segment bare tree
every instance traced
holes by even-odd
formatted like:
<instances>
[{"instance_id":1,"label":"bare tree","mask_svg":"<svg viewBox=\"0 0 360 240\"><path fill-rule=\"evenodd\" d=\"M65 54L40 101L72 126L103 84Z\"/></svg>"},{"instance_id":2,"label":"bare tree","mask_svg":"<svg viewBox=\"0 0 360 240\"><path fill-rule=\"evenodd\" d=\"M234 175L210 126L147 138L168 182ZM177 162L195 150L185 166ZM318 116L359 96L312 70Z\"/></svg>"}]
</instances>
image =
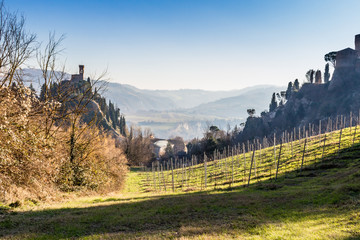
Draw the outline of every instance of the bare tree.
<instances>
[{"instance_id":1,"label":"bare tree","mask_svg":"<svg viewBox=\"0 0 360 240\"><path fill-rule=\"evenodd\" d=\"M6 10L4 5L4 1L1 1L0 4L0 87L7 85L11 85L13 81L17 81L16 76L21 66L30 58L32 54L36 49L35 44L36 35L25 31L25 20L23 16L19 16L15 13L11 13Z\"/></svg>"}]
</instances>

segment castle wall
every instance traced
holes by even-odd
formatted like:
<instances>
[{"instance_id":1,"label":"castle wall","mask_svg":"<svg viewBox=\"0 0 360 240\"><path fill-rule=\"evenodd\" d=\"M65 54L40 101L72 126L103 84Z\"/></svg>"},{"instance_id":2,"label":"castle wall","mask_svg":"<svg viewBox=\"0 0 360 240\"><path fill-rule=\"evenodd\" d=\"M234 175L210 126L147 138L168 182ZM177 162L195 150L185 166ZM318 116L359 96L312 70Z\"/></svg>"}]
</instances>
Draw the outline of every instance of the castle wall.
<instances>
[{"instance_id":1,"label":"castle wall","mask_svg":"<svg viewBox=\"0 0 360 240\"><path fill-rule=\"evenodd\" d=\"M336 59L336 68L355 68L356 61L358 56L357 51L354 50L350 48L347 48L337 52Z\"/></svg>"},{"instance_id":2,"label":"castle wall","mask_svg":"<svg viewBox=\"0 0 360 240\"><path fill-rule=\"evenodd\" d=\"M355 50L359 52L360 50L360 34L356 35L355 36Z\"/></svg>"}]
</instances>

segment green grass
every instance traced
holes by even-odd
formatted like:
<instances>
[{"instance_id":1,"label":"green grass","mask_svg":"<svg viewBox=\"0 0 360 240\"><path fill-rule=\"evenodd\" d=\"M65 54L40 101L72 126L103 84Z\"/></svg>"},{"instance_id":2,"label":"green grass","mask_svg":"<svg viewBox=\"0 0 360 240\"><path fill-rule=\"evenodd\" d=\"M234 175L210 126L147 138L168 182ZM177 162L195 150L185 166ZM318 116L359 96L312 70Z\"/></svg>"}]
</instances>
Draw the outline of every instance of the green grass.
<instances>
[{"instance_id":1,"label":"green grass","mask_svg":"<svg viewBox=\"0 0 360 240\"><path fill-rule=\"evenodd\" d=\"M175 192L161 190L153 191L153 186L147 182L148 174L133 168L129 175L126 187L123 192L109 196L81 198L72 201L49 205L41 204L13 209L3 208L0 212L0 238L23 239L360 239L360 143L350 146L350 135L345 130L344 146L338 155L335 145L337 133L333 133L335 141L330 141L323 161L311 159L311 153L317 152L319 156L322 149L315 148L317 143L310 144L308 150L309 156L306 160L306 166L300 173L298 159L290 158L286 168L282 168L277 181L261 172L259 163L258 175L263 177L254 178L249 187L243 187L243 182L235 182L229 189L228 177L222 176L217 179L218 184L216 190L210 183L207 189L200 190L201 178L195 179L193 183L198 185L194 192L187 189L179 182ZM202 172L202 165L198 165L196 171ZM284 159L289 154L285 150ZM239 171L239 180L243 177ZM267 161L264 156L264 167Z\"/></svg>"},{"instance_id":2,"label":"green grass","mask_svg":"<svg viewBox=\"0 0 360 240\"><path fill-rule=\"evenodd\" d=\"M206 183L205 187L205 177L204 164L198 164L190 167L191 161L186 162L188 167L165 171L159 171L160 167L156 164L154 170L142 174L141 178L142 186L149 191L166 192L173 191L172 177L174 180L174 192L207 190L212 189L222 189L232 187L238 187L247 185L250 179L250 184L271 180L276 177L277 164L279 163L277 178L292 178L301 175L301 170L308 168L321 167L322 163L332 158L336 168L336 158L340 150L343 157L354 158L354 151L347 153L346 149L352 146L354 141L359 144L360 136L358 128L354 139L354 127L342 130L341 144L339 150L339 141L340 131L336 131L326 134L325 147L324 144L325 134L308 138L306 144L306 150L303 158L305 139L282 144L281 150L280 161L279 162L280 146L276 145L275 158L274 155L274 148L270 147L260 150L255 151L254 159L250 175L249 174L253 152L249 152L232 157L224 158L219 160L207 162ZM170 164L164 164L162 169L171 169Z\"/></svg>"}]
</instances>

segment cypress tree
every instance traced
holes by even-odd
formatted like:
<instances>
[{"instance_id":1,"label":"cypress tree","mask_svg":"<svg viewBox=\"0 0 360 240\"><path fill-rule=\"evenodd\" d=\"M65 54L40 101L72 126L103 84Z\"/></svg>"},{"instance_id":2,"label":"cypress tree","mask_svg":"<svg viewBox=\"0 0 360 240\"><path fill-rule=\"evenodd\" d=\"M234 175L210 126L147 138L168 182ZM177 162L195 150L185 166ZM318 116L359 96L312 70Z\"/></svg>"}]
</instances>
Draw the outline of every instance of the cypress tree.
<instances>
[{"instance_id":1,"label":"cypress tree","mask_svg":"<svg viewBox=\"0 0 360 240\"><path fill-rule=\"evenodd\" d=\"M328 83L330 79L329 67L329 63L328 62L325 66L324 79L324 83Z\"/></svg>"},{"instance_id":2,"label":"cypress tree","mask_svg":"<svg viewBox=\"0 0 360 240\"><path fill-rule=\"evenodd\" d=\"M291 96L292 92L293 86L292 82L289 82L288 85L288 87L286 91L285 96L286 100L289 100Z\"/></svg>"},{"instance_id":3,"label":"cypress tree","mask_svg":"<svg viewBox=\"0 0 360 240\"><path fill-rule=\"evenodd\" d=\"M276 99L276 95L277 94L273 93L271 101L269 108L269 110L270 112L275 110L276 109L278 105Z\"/></svg>"}]
</instances>

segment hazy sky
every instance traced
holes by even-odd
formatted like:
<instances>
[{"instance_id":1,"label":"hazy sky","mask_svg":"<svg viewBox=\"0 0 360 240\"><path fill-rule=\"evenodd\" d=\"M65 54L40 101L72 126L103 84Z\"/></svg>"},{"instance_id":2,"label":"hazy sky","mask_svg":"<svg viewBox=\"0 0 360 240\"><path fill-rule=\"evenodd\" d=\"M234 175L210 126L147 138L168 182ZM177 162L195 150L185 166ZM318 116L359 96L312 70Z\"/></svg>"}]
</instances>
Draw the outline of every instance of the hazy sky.
<instances>
[{"instance_id":1,"label":"hazy sky","mask_svg":"<svg viewBox=\"0 0 360 240\"><path fill-rule=\"evenodd\" d=\"M76 73L78 64L84 64L86 74L100 73L107 68L109 81L129 84L145 89L166 89L195 88L213 90L239 89L244 87L261 84L284 85L298 77L301 83L305 78L304 74L310 68L324 70L323 56L328 52L354 46L354 35L360 33L360 0L270 0L266 1L254 0L169 0L165 1L145 0L99 0L95 1L87 0L8 0L4 2L11 11L17 11L25 16L28 30L37 33L39 41L46 41L49 31L55 31L58 36L65 34L66 38L63 44L65 51L62 56L66 61L67 71Z\"/></svg>"}]
</instances>

